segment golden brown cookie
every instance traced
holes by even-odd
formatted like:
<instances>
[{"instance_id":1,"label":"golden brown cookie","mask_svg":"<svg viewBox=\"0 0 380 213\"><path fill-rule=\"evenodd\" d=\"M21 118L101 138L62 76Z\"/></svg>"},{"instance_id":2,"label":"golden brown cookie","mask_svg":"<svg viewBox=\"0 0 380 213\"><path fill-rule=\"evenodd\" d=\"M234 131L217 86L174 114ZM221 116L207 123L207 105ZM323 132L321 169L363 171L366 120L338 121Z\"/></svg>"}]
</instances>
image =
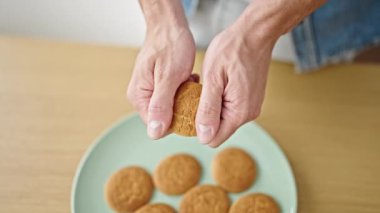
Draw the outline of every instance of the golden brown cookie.
<instances>
[{"instance_id":1,"label":"golden brown cookie","mask_svg":"<svg viewBox=\"0 0 380 213\"><path fill-rule=\"evenodd\" d=\"M154 188L151 176L142 168L134 166L130 166L122 169L113 174L109 179L106 185L105 190L105 196L108 203L111 208L120 213L128 213L133 212L150 201Z\"/></svg>"},{"instance_id":2,"label":"golden brown cookie","mask_svg":"<svg viewBox=\"0 0 380 213\"><path fill-rule=\"evenodd\" d=\"M173 118L171 123L170 130L179 135L186 136L196 136L195 119L200 97L202 88L201 84L193 82L185 82L179 87L175 96L173 111Z\"/></svg>"},{"instance_id":3,"label":"golden brown cookie","mask_svg":"<svg viewBox=\"0 0 380 213\"><path fill-rule=\"evenodd\" d=\"M254 161L248 153L241 149L237 148L226 148L217 154L214 158L212 162L212 170L213 176L218 185L219 185L224 189L229 192L241 192L249 188L253 183L256 177L256 167Z\"/></svg>"},{"instance_id":4,"label":"golden brown cookie","mask_svg":"<svg viewBox=\"0 0 380 213\"><path fill-rule=\"evenodd\" d=\"M153 177L154 182L158 189L164 193L171 195L177 195L182 194L198 183L201 175L201 166L197 160L192 156L184 153L182 154L176 154L168 157L161 161L155 170Z\"/></svg>"},{"instance_id":5,"label":"golden brown cookie","mask_svg":"<svg viewBox=\"0 0 380 213\"><path fill-rule=\"evenodd\" d=\"M274 199L267 195L260 193L256 193L258 194L249 194L242 197L237 200L232 206L229 212L230 213L280 213L280 210L277 204Z\"/></svg>"},{"instance_id":6,"label":"golden brown cookie","mask_svg":"<svg viewBox=\"0 0 380 213\"><path fill-rule=\"evenodd\" d=\"M188 191L183 197L181 201L180 206L179 212L182 213L227 213L229 209L230 200L226 191L221 188L217 186L209 185L201 185L193 188Z\"/></svg>"},{"instance_id":7,"label":"golden brown cookie","mask_svg":"<svg viewBox=\"0 0 380 213\"><path fill-rule=\"evenodd\" d=\"M166 204L162 203L157 203L155 204L149 204L145 206L144 206L136 211L135 213L174 213L176 212L174 208Z\"/></svg>"}]
</instances>

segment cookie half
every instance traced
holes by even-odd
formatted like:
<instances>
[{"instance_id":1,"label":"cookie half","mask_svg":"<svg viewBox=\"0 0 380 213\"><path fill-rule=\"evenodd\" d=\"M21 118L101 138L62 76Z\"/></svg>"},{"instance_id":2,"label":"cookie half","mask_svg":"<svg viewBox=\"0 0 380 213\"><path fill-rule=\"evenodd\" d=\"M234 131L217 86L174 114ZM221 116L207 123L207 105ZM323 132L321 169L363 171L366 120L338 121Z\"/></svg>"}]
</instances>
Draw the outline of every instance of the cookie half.
<instances>
[{"instance_id":1,"label":"cookie half","mask_svg":"<svg viewBox=\"0 0 380 213\"><path fill-rule=\"evenodd\" d=\"M192 156L188 154L183 153L170 156L161 161L155 170L153 176L154 183L157 188L164 193L170 195L178 195L184 193L199 182L201 174L201 166L197 159Z\"/></svg>"},{"instance_id":2,"label":"cookie half","mask_svg":"<svg viewBox=\"0 0 380 213\"><path fill-rule=\"evenodd\" d=\"M196 136L195 119L200 98L202 89L202 85L198 83L192 82L184 82L178 89L176 93L174 102L173 111L173 118L171 124L170 129L173 133L184 136Z\"/></svg>"},{"instance_id":3,"label":"cookie half","mask_svg":"<svg viewBox=\"0 0 380 213\"><path fill-rule=\"evenodd\" d=\"M108 203L111 208L120 213L128 213L133 212L150 201L154 188L151 176L144 169L140 167L133 166L124 168L118 171L111 176L108 181L105 188L105 196Z\"/></svg>"},{"instance_id":4,"label":"cookie half","mask_svg":"<svg viewBox=\"0 0 380 213\"><path fill-rule=\"evenodd\" d=\"M135 213L174 213L176 212L174 208L169 205L162 203L157 203L155 204L149 204L145 206L144 206L136 211Z\"/></svg>"},{"instance_id":5,"label":"cookie half","mask_svg":"<svg viewBox=\"0 0 380 213\"><path fill-rule=\"evenodd\" d=\"M241 192L248 189L253 183L256 178L256 169L255 162L249 154L243 150L239 148L226 148L217 154L214 158L212 162L212 173L214 178L218 185L224 189L229 192Z\"/></svg>"},{"instance_id":6,"label":"cookie half","mask_svg":"<svg viewBox=\"0 0 380 213\"><path fill-rule=\"evenodd\" d=\"M267 195L260 193L256 193L258 194L249 194L242 197L237 200L232 206L229 213L280 213L280 209L278 205L275 200L271 197Z\"/></svg>"}]
</instances>

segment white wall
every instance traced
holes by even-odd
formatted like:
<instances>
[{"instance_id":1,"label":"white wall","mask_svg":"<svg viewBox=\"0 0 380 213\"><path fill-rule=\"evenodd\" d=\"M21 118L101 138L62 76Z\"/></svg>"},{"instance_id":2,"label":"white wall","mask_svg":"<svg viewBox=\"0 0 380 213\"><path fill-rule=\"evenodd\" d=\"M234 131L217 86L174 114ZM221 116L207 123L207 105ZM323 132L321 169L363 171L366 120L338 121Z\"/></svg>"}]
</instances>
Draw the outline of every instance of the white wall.
<instances>
[{"instance_id":1,"label":"white wall","mask_svg":"<svg viewBox=\"0 0 380 213\"><path fill-rule=\"evenodd\" d=\"M7 34L29 36L44 38L48 38L79 41L84 42L107 43L129 45L137 45L142 42L145 30L144 20L137 0L0 0L0 34Z\"/></svg>"},{"instance_id":2,"label":"white wall","mask_svg":"<svg viewBox=\"0 0 380 213\"><path fill-rule=\"evenodd\" d=\"M137 0L0 0L0 34L24 36L63 40L71 40L80 42L138 46L143 42L145 31L145 26L144 19ZM276 46L273 54L275 58L288 61L293 61L294 55L289 36L284 36Z\"/></svg>"}]
</instances>

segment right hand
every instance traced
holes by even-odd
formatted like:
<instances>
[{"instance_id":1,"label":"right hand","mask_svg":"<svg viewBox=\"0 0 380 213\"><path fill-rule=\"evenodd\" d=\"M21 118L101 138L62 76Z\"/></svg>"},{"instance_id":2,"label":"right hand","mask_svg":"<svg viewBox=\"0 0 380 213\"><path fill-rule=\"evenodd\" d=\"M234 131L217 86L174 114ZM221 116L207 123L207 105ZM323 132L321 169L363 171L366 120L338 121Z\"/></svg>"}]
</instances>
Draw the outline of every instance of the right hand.
<instances>
[{"instance_id":1,"label":"right hand","mask_svg":"<svg viewBox=\"0 0 380 213\"><path fill-rule=\"evenodd\" d=\"M156 26L152 29L148 29L147 36L142 48L137 57L133 73L127 92L127 97L139 113L142 119L147 125L148 136L154 139L158 139L166 135L172 119L174 99L175 94L178 87L182 83L190 78L194 62L196 49L193 37L188 27Z\"/></svg>"}]
</instances>

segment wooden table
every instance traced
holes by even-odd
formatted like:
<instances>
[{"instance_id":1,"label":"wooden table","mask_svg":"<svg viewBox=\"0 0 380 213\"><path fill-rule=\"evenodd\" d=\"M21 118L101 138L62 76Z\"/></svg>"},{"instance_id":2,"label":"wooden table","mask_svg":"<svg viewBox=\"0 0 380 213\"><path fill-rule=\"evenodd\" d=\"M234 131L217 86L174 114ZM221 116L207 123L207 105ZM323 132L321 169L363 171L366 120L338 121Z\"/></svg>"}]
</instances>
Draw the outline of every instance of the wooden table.
<instances>
[{"instance_id":1,"label":"wooden table","mask_svg":"<svg viewBox=\"0 0 380 213\"><path fill-rule=\"evenodd\" d=\"M128 48L94 46L78 44L0 37L0 212L69 212L69 202L72 179L81 156L94 139L115 120L132 111L131 105L125 99L125 89L129 80L137 50ZM344 212L349 213L380 213L380 65L358 65L336 66L312 74L296 75L291 65L273 62L271 68L265 101L261 115L257 121L276 139L286 153L293 167L297 182L299 195L299 212L310 213ZM201 52L197 57L196 69L199 70L202 57Z\"/></svg>"}]
</instances>

